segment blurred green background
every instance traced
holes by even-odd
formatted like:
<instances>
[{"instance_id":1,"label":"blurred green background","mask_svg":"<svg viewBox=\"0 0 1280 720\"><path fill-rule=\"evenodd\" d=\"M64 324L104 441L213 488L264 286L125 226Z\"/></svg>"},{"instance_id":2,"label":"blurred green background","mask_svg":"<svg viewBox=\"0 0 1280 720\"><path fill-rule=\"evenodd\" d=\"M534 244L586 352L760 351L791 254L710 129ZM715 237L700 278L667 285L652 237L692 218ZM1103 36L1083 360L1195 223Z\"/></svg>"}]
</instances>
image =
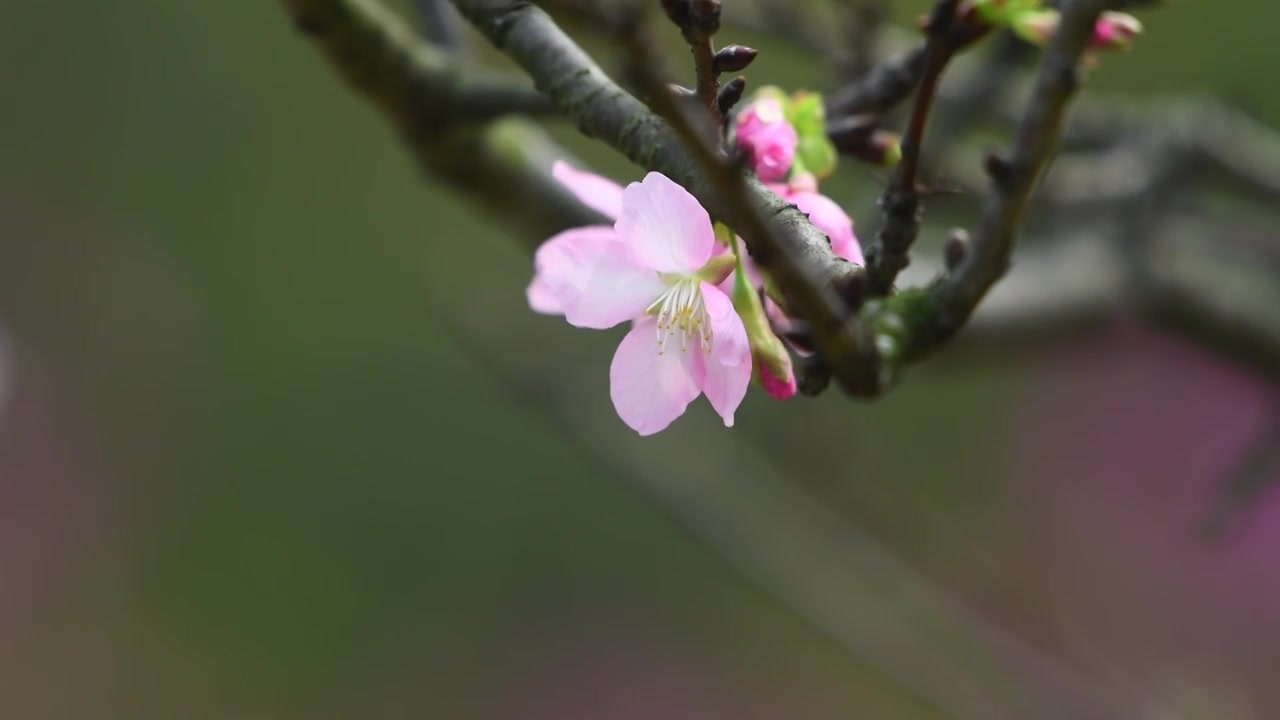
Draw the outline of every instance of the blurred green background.
<instances>
[{"instance_id":1,"label":"blurred green background","mask_svg":"<svg viewBox=\"0 0 1280 720\"><path fill-rule=\"evenodd\" d=\"M838 396L778 404L753 392L728 431L701 401L662 437L637 439L612 415L606 365L620 334L581 332L527 311L528 237L516 240L446 187L424 179L381 117L344 87L272 1L62 3L9 1L0 28L0 322L11 379L0 412L0 695L12 718L1008 718L1008 693L1037 693L1015 679L939 696L899 658L897 639L854 643L812 617L904 612L892 573L860 575L868 557L851 552L847 571L867 581L854 603L822 583L827 565L794 551L792 506L837 516L843 543L872 543L928 575L930 592L1018 635L1094 692L1130 708L1206 706L1206 717L1276 717L1280 627L1274 560L1280 537L1264 528L1209 548L1190 537L1196 506L1265 420L1276 387L1173 339L1125 322L1094 336L982 363L939 361L913 372L899 392L873 405ZM1091 87L1128 92L1221 93L1272 123L1280 122L1270 2L1178 3L1148 14L1138 52L1109 58ZM751 80L825 87L831 80L810 55L777 39L748 34L733 38L763 49ZM778 586L826 598L806 612L725 562L746 539L784 554L771 568L795 568ZM830 187L868 234L876 173L851 167ZM716 518L734 517L755 487L775 488L789 503L727 532ZM640 174L603 148L575 140L574 150L625 182ZM972 662L999 676L1001 662L955 644L934 673ZM940 647L956 642L942 624L912 629Z\"/></svg>"}]
</instances>

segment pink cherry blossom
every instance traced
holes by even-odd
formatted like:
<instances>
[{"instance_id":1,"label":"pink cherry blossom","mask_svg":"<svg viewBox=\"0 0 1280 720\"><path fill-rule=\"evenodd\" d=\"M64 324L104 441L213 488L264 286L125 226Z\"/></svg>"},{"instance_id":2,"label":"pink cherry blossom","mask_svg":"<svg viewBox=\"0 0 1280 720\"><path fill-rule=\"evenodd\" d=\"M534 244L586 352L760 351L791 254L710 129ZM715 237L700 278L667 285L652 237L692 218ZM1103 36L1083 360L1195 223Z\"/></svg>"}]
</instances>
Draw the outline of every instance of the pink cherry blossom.
<instances>
[{"instance_id":1,"label":"pink cherry blossom","mask_svg":"<svg viewBox=\"0 0 1280 720\"><path fill-rule=\"evenodd\" d=\"M736 142L738 148L748 153L757 176L765 183L776 182L785 178L793 165L798 144L798 138L795 128L786 120L782 100L772 97L761 97L737 115Z\"/></svg>"},{"instance_id":2,"label":"pink cherry blossom","mask_svg":"<svg viewBox=\"0 0 1280 720\"><path fill-rule=\"evenodd\" d=\"M540 247L535 257L536 274L527 291L530 307L539 313L564 316L565 310L557 294L549 285L548 278L558 273L548 273L548 267L558 270L583 262L583 256L579 249L581 244L622 242L612 226L600 225L569 230L552 237ZM853 230L852 220L835 202L817 192L816 180L810 174L801 174L786 184L770 184L769 188L807 214L818 229L827 234L837 255L860 266L864 262L861 249ZM615 220L622 214L623 187L607 178L573 168L561 161L554 166L553 175L584 204ZM770 374L759 360L754 360L761 386L774 398L786 399L795 395L795 376L789 369L781 375ZM784 332L790 325L790 320L776 303L766 297L763 307L770 325ZM742 267L744 275L754 289L762 287L764 281L759 270L744 251ZM735 279L730 275L718 286L721 293L732 296ZM732 256L730 247L715 245L713 255ZM805 352L792 348L800 354Z\"/></svg>"},{"instance_id":3,"label":"pink cherry blossom","mask_svg":"<svg viewBox=\"0 0 1280 720\"><path fill-rule=\"evenodd\" d=\"M536 277L529 290L530 305L541 312L564 315L567 321L578 327L605 329L631 320L632 327L619 346L610 369L611 398L622 421L644 436L664 430L700 395L705 395L727 426L733 426L735 410L744 398L751 376L751 359L745 330L727 295L717 287L733 268L719 252L709 215L688 192L661 174L652 173L618 193L609 181L559 165L554 175L585 203L616 219L614 226L590 226L564 231L544 243L535 257Z\"/></svg>"}]
</instances>

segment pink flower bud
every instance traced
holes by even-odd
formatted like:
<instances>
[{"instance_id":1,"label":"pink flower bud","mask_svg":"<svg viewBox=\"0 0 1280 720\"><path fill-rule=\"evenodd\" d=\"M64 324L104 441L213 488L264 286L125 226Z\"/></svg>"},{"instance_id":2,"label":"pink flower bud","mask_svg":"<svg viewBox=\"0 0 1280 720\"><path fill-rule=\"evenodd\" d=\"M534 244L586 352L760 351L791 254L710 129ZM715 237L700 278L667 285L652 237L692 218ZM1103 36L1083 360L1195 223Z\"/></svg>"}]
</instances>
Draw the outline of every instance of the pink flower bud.
<instances>
[{"instance_id":1,"label":"pink flower bud","mask_svg":"<svg viewBox=\"0 0 1280 720\"><path fill-rule=\"evenodd\" d=\"M770 366L762 363L758 366L759 376L762 387L771 397L781 400L789 399L795 396L797 392L797 384L788 359L787 364L787 373L785 378L775 377Z\"/></svg>"},{"instance_id":2,"label":"pink flower bud","mask_svg":"<svg viewBox=\"0 0 1280 720\"><path fill-rule=\"evenodd\" d=\"M736 143L739 149L748 153L757 176L764 182L776 182L785 178L794 163L798 139L795 128L787 121L781 99L764 96L755 101L738 115L736 131Z\"/></svg>"},{"instance_id":3,"label":"pink flower bud","mask_svg":"<svg viewBox=\"0 0 1280 720\"><path fill-rule=\"evenodd\" d=\"M1128 48L1135 37L1141 33L1143 28L1139 20L1133 16L1126 13L1109 11L1102 13L1095 26L1091 44L1093 48L1107 50Z\"/></svg>"}]
</instances>

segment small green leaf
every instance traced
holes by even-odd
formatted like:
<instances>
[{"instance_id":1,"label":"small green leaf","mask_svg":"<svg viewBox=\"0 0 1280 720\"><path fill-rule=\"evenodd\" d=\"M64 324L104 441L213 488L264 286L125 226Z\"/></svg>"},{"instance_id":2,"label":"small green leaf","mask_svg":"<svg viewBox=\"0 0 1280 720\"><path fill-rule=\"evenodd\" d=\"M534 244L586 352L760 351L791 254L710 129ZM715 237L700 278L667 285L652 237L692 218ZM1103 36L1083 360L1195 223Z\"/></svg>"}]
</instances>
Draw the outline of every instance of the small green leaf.
<instances>
[{"instance_id":1,"label":"small green leaf","mask_svg":"<svg viewBox=\"0 0 1280 720\"><path fill-rule=\"evenodd\" d=\"M837 150L824 133L816 135L802 135L797 148L796 159L796 165L808 170L819 180L824 179L832 174L835 168L837 160Z\"/></svg>"},{"instance_id":2,"label":"small green leaf","mask_svg":"<svg viewBox=\"0 0 1280 720\"><path fill-rule=\"evenodd\" d=\"M811 135L825 135L825 111L821 93L801 91L796 93L786 105L786 112L787 118L802 138Z\"/></svg>"}]
</instances>

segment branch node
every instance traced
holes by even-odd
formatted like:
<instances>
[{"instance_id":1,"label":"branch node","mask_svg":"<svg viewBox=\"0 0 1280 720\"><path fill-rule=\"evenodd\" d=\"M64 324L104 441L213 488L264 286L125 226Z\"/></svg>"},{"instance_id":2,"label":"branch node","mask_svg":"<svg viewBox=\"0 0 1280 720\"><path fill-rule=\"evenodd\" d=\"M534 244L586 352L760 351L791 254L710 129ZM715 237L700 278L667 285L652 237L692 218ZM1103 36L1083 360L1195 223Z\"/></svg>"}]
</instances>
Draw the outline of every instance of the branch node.
<instances>
[{"instance_id":1,"label":"branch node","mask_svg":"<svg viewBox=\"0 0 1280 720\"><path fill-rule=\"evenodd\" d=\"M963 261L969 252L970 237L968 232L963 228L953 228L948 233L944 245L944 259L946 271L954 271Z\"/></svg>"},{"instance_id":2,"label":"branch node","mask_svg":"<svg viewBox=\"0 0 1280 720\"><path fill-rule=\"evenodd\" d=\"M995 185L1002 190L1007 190L1013 185L1015 178L1014 168L1007 159L994 150L984 156L984 169Z\"/></svg>"}]
</instances>

